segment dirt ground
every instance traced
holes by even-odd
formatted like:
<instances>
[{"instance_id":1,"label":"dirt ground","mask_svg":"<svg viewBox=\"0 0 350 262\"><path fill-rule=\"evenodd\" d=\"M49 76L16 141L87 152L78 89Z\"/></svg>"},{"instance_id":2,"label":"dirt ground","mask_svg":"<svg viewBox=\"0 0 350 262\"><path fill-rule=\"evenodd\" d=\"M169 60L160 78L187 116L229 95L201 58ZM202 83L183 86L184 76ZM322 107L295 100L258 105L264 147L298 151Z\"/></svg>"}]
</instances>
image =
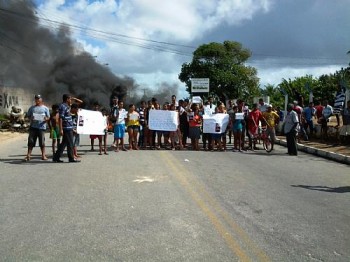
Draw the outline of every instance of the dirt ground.
<instances>
[{"instance_id":1,"label":"dirt ground","mask_svg":"<svg viewBox=\"0 0 350 262\"><path fill-rule=\"evenodd\" d=\"M0 130L0 144L8 143L14 140L15 139L25 138L29 135L26 133L12 132L4 130Z\"/></svg>"}]
</instances>

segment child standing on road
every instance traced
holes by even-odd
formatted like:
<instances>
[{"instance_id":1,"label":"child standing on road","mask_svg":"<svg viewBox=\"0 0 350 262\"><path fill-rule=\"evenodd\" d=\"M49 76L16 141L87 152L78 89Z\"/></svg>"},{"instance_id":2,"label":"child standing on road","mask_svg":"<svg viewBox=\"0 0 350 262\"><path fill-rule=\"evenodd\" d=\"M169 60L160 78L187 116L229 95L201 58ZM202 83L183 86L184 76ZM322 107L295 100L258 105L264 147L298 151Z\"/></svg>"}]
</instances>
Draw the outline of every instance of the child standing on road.
<instances>
[{"instance_id":1,"label":"child standing on road","mask_svg":"<svg viewBox=\"0 0 350 262\"><path fill-rule=\"evenodd\" d=\"M60 144L60 139L59 120L59 113L58 108L60 107L56 104L52 105L52 111L50 115L49 127L50 129L50 137L52 140L52 151L54 155L56 151L56 145Z\"/></svg>"},{"instance_id":2,"label":"child standing on road","mask_svg":"<svg viewBox=\"0 0 350 262\"><path fill-rule=\"evenodd\" d=\"M242 149L242 134L244 123L245 123L242 110L239 113L237 105L233 107L233 109L234 112L232 116L232 129L234 136L234 146L233 150L234 152L238 150L239 152L243 152Z\"/></svg>"},{"instance_id":3,"label":"child standing on road","mask_svg":"<svg viewBox=\"0 0 350 262\"><path fill-rule=\"evenodd\" d=\"M191 139L192 149L192 150L199 151L199 150L200 128L202 123L202 118L199 114L199 106L195 103L191 105L192 114L189 114L189 138Z\"/></svg>"}]
</instances>

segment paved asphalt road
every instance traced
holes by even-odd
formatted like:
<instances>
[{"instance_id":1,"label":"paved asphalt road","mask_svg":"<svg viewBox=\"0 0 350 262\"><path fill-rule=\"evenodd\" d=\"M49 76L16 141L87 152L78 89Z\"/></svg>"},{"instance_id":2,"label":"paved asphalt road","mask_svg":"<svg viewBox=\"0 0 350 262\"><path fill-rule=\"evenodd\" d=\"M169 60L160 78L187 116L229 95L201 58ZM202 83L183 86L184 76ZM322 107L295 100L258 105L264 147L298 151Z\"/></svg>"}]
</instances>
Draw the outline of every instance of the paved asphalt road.
<instances>
[{"instance_id":1,"label":"paved asphalt road","mask_svg":"<svg viewBox=\"0 0 350 262\"><path fill-rule=\"evenodd\" d=\"M275 151L270 154L260 151L243 154L230 152L156 151L109 152L108 156L100 156L95 152L89 152L89 140L84 136L79 151L83 155L81 163L56 163L40 160L38 148L34 148L34 159L29 163L22 162L26 149L26 137L20 135L18 139L2 143L0 147L0 261L350 261L350 170L348 166L302 153L297 157L285 155L286 149L277 146Z\"/></svg>"}]
</instances>

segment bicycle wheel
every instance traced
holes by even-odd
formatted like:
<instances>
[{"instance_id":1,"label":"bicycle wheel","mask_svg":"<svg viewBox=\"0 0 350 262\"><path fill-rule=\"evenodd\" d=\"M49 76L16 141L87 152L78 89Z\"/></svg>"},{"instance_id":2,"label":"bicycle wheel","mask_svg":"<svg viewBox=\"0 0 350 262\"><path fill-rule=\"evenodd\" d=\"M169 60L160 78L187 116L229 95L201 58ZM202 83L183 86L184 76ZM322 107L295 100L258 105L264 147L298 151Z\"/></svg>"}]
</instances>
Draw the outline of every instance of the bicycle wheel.
<instances>
[{"instance_id":1,"label":"bicycle wheel","mask_svg":"<svg viewBox=\"0 0 350 262\"><path fill-rule=\"evenodd\" d=\"M268 137L264 139L263 142L263 148L264 148L266 152L270 153L273 149L273 143L272 143L270 138Z\"/></svg>"}]
</instances>

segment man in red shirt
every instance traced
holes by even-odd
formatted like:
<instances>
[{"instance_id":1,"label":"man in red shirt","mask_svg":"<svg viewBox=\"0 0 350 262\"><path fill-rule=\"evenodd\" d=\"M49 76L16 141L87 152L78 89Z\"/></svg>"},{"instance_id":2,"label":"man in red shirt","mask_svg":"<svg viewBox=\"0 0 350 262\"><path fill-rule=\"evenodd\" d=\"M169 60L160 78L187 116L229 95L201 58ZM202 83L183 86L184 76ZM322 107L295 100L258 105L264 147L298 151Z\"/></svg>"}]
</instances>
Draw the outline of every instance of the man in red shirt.
<instances>
[{"instance_id":1,"label":"man in red shirt","mask_svg":"<svg viewBox=\"0 0 350 262\"><path fill-rule=\"evenodd\" d=\"M318 121L322 116L323 108L324 108L321 104L321 102L317 102L317 105L315 106L316 112L316 116Z\"/></svg>"}]
</instances>

